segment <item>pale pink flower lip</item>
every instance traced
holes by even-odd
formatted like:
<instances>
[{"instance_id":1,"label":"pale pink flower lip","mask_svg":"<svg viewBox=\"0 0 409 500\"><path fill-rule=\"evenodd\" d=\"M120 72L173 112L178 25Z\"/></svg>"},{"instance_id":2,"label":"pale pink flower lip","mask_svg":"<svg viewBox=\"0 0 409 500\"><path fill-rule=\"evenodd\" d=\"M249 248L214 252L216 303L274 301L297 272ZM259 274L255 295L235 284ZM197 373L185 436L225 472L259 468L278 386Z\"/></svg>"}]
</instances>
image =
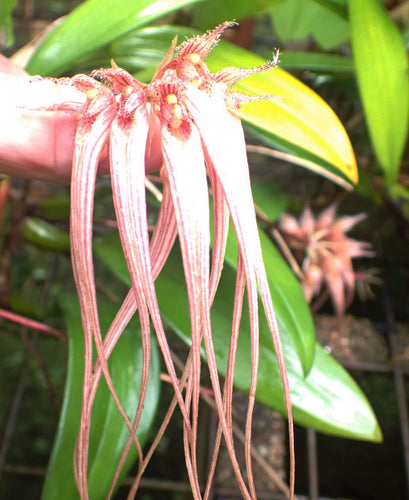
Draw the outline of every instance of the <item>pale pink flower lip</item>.
<instances>
[{"instance_id":1,"label":"pale pink flower lip","mask_svg":"<svg viewBox=\"0 0 409 500\"><path fill-rule=\"evenodd\" d=\"M179 407L183 415L186 462L194 499L202 499L197 472L196 445L200 381L201 345L205 347L212 386L220 423L215 452L204 498L208 496L220 439L223 434L243 498L256 499L250 456L251 424L257 383L259 326L258 322L259 294L267 318L276 351L286 398L291 448L290 498L293 498L294 482L293 431L290 395L282 347L263 262L251 190L243 129L233 110L252 98L235 93L230 87L237 81L253 73L274 67L278 59L262 67L250 70L228 68L212 76L204 61L223 32L232 23L225 23L205 35L187 40L179 47L175 58L173 45L149 85L142 84L121 68L94 71L93 78L79 74L71 79L34 79L32 85L61 89L62 100L56 96L51 103L40 103L36 110L68 113L68 119L79 116L75 129L71 186L71 232L73 269L81 306L85 343L85 371L82 416L75 460L75 472L81 499L88 498L87 473L89 430L93 398L102 371L126 423L131 431L127 449L135 443L139 451L139 472L132 491L136 489L146 463L134 434L143 408L150 363L150 323L154 327ZM108 152L114 204L119 232L132 283L132 288L104 340L100 332L92 255L92 227L95 180L101 160ZM154 282L170 251L177 233L179 238L188 293L192 343L188 364L180 382L174 367L157 303ZM239 253L231 350L224 389L220 385L212 337L210 310L222 270L230 215L238 239ZM116 397L106 362L124 327L138 308L144 345L144 356L141 395L134 421L130 422ZM247 484L239 468L233 442L231 415L231 391L234 373L234 355L243 301L245 287L250 313L252 369L246 431L246 454ZM149 241L144 175L159 163L163 185L163 201L153 236ZM210 252L209 203L208 178L211 185L214 201L213 215L215 222L214 247ZM92 367L94 342L98 353L98 363ZM64 98L72 92L79 95Z\"/></svg>"}]
</instances>

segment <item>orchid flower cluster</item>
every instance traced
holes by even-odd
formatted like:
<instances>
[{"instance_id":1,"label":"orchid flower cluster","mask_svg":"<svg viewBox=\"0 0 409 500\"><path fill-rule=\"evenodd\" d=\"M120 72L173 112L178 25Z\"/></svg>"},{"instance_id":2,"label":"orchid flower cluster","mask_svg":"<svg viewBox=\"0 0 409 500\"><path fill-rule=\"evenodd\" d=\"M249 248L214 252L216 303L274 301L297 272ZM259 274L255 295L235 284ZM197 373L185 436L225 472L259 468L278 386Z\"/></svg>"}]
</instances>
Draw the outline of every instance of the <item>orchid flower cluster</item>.
<instances>
[{"instance_id":1,"label":"orchid flower cluster","mask_svg":"<svg viewBox=\"0 0 409 500\"><path fill-rule=\"evenodd\" d=\"M310 303L314 297L325 299L330 294L340 325L346 309L351 303L353 299L357 280L365 278L365 274L354 272L352 259L362 257L373 257L374 254L369 243L350 238L345 234L366 217L363 213L352 216L336 217L337 203L333 203L315 218L308 205L301 214L299 220L289 214L284 214L280 217L279 226L286 242L294 253L296 261L301 263L301 282L306 298Z\"/></svg>"},{"instance_id":2,"label":"orchid flower cluster","mask_svg":"<svg viewBox=\"0 0 409 500\"><path fill-rule=\"evenodd\" d=\"M284 356L263 262L251 190L243 129L235 111L252 97L234 92L231 87L240 79L275 67L278 56L264 66L253 69L226 68L215 74L211 74L204 61L230 23L224 23L209 33L189 39L176 48L175 40L149 85L138 82L129 73L113 64L111 69L96 70L91 76L80 75L59 79L31 78L32 85L51 89L56 95L55 104L37 108L52 111L74 112L77 120L75 134L71 184L71 247L73 268L81 309L85 343L85 368L81 422L75 456L75 476L81 499L88 499L87 466L92 405L102 373L129 430L129 440L118 468L115 483L130 447L136 445L139 456L139 470L130 493L132 498L151 454L151 450L144 456L135 434L142 413L150 369L150 324L154 328L168 374L175 392L174 406L179 405L184 425L184 447L187 467L194 499L208 498L220 443L224 438L243 497L255 500L256 494L251 468L251 427L258 373L259 297L262 302L276 351L285 394L289 423L291 464L290 497L293 497L294 475L292 413ZM104 339L99 323L92 253L93 204L97 171L108 162L117 224L132 283L132 287ZM168 256L177 236L180 245L188 294L192 344L182 376L177 375L161 318L154 283ZM222 270L230 217L233 223L239 246L238 265L228 365L224 386L220 385L213 342L210 311ZM137 309L139 313L144 351L139 403L133 421L126 415L117 396L109 373L107 361L119 337ZM252 369L246 427L246 482L240 470L234 448L231 411L235 353L245 290L249 307ZM199 485L196 454L202 343L205 348L214 398L217 407L219 425L211 468L204 494ZM145 189L145 174L158 168L163 185L162 203L153 233L149 238ZM213 198L214 242L210 250L209 205L209 184ZM93 343L97 352L97 361L93 363ZM58 96L72 94L68 100Z\"/></svg>"}]
</instances>

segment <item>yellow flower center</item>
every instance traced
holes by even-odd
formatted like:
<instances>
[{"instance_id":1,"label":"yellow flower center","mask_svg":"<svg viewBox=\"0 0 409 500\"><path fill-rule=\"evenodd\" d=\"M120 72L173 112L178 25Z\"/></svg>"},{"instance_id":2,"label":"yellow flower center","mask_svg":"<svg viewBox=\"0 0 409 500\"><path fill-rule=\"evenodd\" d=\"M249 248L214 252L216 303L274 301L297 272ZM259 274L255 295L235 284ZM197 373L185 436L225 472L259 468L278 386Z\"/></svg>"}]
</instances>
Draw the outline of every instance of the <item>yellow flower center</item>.
<instances>
[{"instance_id":1,"label":"yellow flower center","mask_svg":"<svg viewBox=\"0 0 409 500\"><path fill-rule=\"evenodd\" d=\"M182 108L178 102L177 96L174 94L169 94L166 96L166 100L169 106L170 110L170 117L168 120L170 125L174 130L180 127L183 121L183 113Z\"/></svg>"}]
</instances>

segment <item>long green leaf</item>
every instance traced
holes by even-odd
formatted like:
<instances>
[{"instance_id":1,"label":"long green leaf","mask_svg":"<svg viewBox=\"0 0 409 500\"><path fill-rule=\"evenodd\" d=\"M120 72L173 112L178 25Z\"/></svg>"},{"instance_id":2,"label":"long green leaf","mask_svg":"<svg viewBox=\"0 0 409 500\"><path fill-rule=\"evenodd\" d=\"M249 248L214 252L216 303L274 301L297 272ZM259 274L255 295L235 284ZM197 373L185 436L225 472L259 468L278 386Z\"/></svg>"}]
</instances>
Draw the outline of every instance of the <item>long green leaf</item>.
<instances>
[{"instance_id":1,"label":"long green leaf","mask_svg":"<svg viewBox=\"0 0 409 500\"><path fill-rule=\"evenodd\" d=\"M68 370L63 405L57 433L42 495L42 500L74 500L79 497L76 489L73 472L73 461L74 447L78 432L82 397L84 350L79 306L77 298L72 295L61 296L60 303L68 327L69 350ZM94 500L105 499L129 433L111 396L105 381L101 380L94 404L90 438L89 483L90 498ZM136 410L141 378L142 348L138 325L132 320L122 335L111 356L109 363L112 378L119 397L126 412L131 416ZM160 366L157 345L152 341L152 364L146 401L137 435L142 445L147 439L156 411L159 399L160 381ZM102 328L107 329L117 309L112 303L105 301L100 304L100 319ZM122 472L122 477L129 469L137 455L133 447Z\"/></svg>"},{"instance_id":2,"label":"long green leaf","mask_svg":"<svg viewBox=\"0 0 409 500\"><path fill-rule=\"evenodd\" d=\"M148 83L152 78L156 70L169 48L172 40L176 35L181 42L185 37L194 35L191 28L181 26L165 25L154 25L136 29L119 37L111 43L77 61L70 69L76 72L89 72L96 68L111 66L111 58L115 61L117 65L132 73L139 80Z\"/></svg>"},{"instance_id":3,"label":"long green leaf","mask_svg":"<svg viewBox=\"0 0 409 500\"><path fill-rule=\"evenodd\" d=\"M310 310L305 298L302 288L291 270L269 238L262 232L260 232L260 238L263 254L263 258L266 269L274 306L280 313L277 318L279 323L280 332L287 330L289 335L292 339L297 350L299 360L303 369L303 372L306 376L310 371L314 363L315 329Z\"/></svg>"},{"instance_id":4,"label":"long green leaf","mask_svg":"<svg viewBox=\"0 0 409 500\"><path fill-rule=\"evenodd\" d=\"M399 173L403 151L407 140L409 111L409 94L408 61L403 39L398 29L389 16L385 8L377 0L349 0L349 9L351 32L351 39L356 75L362 99L366 120L374 148L379 162L384 171L387 183L391 185L395 182Z\"/></svg>"},{"instance_id":5,"label":"long green leaf","mask_svg":"<svg viewBox=\"0 0 409 500\"><path fill-rule=\"evenodd\" d=\"M35 51L26 68L29 73L34 74L57 76L72 65L78 59L111 42L121 35L133 29L151 22L166 14L191 4L199 0L87 0L74 9L44 40Z\"/></svg>"},{"instance_id":6,"label":"long green leaf","mask_svg":"<svg viewBox=\"0 0 409 500\"><path fill-rule=\"evenodd\" d=\"M381 441L382 437L377 421L367 400L357 385L343 368L316 343L315 348L315 356L309 375L305 376L293 338L287 329L283 328L281 332L290 382L294 417L297 423L314 428L320 431L339 436L374 441ZM179 252L173 250L164 269L156 281L157 295L164 320L187 344L191 343L187 295ZM230 337L235 279L235 270L227 263L224 268L223 275L212 310L213 337L219 372L225 375ZM258 389L256 396L259 401L281 412L285 412L284 397L276 358L265 316L260 315L260 363ZM236 387L248 392L250 377L250 358L249 319L244 307L236 365L235 380ZM123 282L130 282L126 266L120 257L121 251L117 235L110 235L96 242L95 249L98 256Z\"/></svg>"},{"instance_id":7,"label":"long green leaf","mask_svg":"<svg viewBox=\"0 0 409 500\"><path fill-rule=\"evenodd\" d=\"M347 11L347 0L311 0L313 1L318 4L319 4L328 10L333 12L338 15L338 16L347 20L348 16Z\"/></svg>"},{"instance_id":8,"label":"long green leaf","mask_svg":"<svg viewBox=\"0 0 409 500\"><path fill-rule=\"evenodd\" d=\"M23 224L23 237L31 243L41 248L52 251L61 252L69 252L70 248L70 240L68 232L58 228L42 219L35 217L26 217Z\"/></svg>"}]
</instances>

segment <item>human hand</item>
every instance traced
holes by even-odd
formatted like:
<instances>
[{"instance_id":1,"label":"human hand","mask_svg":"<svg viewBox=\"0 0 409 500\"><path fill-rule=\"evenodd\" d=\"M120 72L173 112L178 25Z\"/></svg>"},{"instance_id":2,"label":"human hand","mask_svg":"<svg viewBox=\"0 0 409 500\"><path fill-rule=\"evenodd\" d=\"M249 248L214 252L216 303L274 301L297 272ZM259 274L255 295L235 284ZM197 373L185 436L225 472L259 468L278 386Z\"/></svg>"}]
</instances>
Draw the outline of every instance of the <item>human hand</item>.
<instances>
[{"instance_id":1,"label":"human hand","mask_svg":"<svg viewBox=\"0 0 409 500\"><path fill-rule=\"evenodd\" d=\"M59 84L57 80L29 76L24 70L0 54L0 172L13 176L59 183L69 183L71 178L72 160L74 149L74 142L79 116L77 111L58 107L67 103L80 105L86 102L86 94L73 86ZM99 173L109 173L109 167L107 159L101 161Z\"/></svg>"}]
</instances>

